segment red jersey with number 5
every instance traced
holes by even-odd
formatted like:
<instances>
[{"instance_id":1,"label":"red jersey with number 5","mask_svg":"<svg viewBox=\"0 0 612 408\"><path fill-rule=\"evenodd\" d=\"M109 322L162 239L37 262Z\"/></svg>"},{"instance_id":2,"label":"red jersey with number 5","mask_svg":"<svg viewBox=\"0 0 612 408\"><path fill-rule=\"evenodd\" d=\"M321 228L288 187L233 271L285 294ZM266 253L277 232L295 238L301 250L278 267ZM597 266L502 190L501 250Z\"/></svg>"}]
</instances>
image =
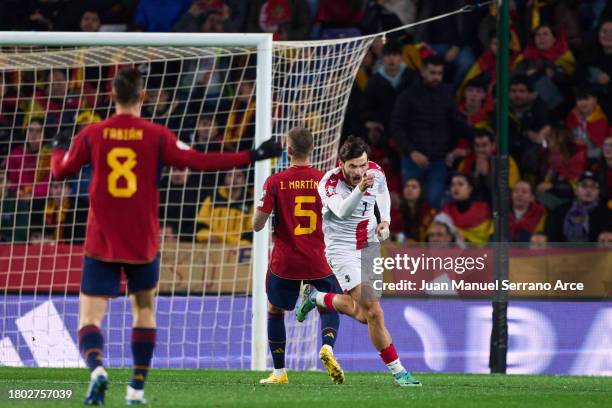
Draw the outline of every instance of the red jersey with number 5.
<instances>
[{"instance_id":1,"label":"red jersey with number 5","mask_svg":"<svg viewBox=\"0 0 612 408\"><path fill-rule=\"evenodd\" d=\"M274 212L274 243L270 263L270 271L281 278L299 280L320 279L331 275L331 270L326 260L321 218L322 204L317 191L318 183L324 174L311 166L293 166L288 169L270 176L266 181L263 188L263 194L258 205L258 210L269 214Z\"/></svg>"},{"instance_id":2,"label":"red jersey with number 5","mask_svg":"<svg viewBox=\"0 0 612 408\"><path fill-rule=\"evenodd\" d=\"M157 256L159 225L158 213L159 197L158 184L163 166L167 165L182 168L188 167L200 171L223 170L250 164L248 151L237 153L199 153L178 140L175 135L166 128L130 114L118 114L98 123L87 126L73 140L69 150L55 149L52 156L52 175L61 180L76 172L84 165L89 163L93 166L89 190L90 210L88 216L85 250L86 255L108 262L150 263Z\"/></svg>"}]
</instances>

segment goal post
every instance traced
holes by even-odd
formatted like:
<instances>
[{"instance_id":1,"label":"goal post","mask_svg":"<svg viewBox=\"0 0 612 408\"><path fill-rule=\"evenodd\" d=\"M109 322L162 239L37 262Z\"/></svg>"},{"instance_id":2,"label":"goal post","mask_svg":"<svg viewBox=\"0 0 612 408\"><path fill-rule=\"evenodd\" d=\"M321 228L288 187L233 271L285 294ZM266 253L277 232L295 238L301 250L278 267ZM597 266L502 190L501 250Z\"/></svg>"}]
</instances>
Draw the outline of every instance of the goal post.
<instances>
[{"instance_id":1,"label":"goal post","mask_svg":"<svg viewBox=\"0 0 612 408\"><path fill-rule=\"evenodd\" d=\"M186 142L203 151L215 151L215 143L227 152L253 147L270 137L280 141L293 126L307 126L314 134L315 148L310 161L323 172L334 166L346 106L358 68L373 39L369 37L325 41L273 42L270 34L114 33L5 32L0 33L0 75L13 75L13 95L0 85L0 100L13 98L13 120L3 124L0 110L0 147L11 152L28 138L27 118L33 118L38 93L48 99L57 78L51 76L54 69L82 70L82 83L93 70L93 88L78 87L70 92L60 87L62 93L41 119L44 129L64 128L73 136L79 129L82 114L87 113L86 120L103 119L112 113L106 73L123 65L150 66L144 74L146 91L153 90L146 103L151 120L164 124ZM267 304L265 285L271 234L269 226L251 237L244 237L250 229L249 220L266 178L274 171L285 169L289 165L285 157L272 161L259 162L244 171L240 183L232 172L214 172L199 175L192 186L189 181L172 187L174 173L162 174L169 184L161 186L161 272L158 302L158 343L152 366L179 368L249 368L262 371L271 365L267 342ZM19 215L42 220L43 227L68 226L72 231L66 240L50 236L34 242L32 236L0 244L0 365L78 366L81 362L75 344L78 294L77 266L83 247L75 244L77 226L84 230L84 221L74 217L55 221L44 204L40 209L15 207L8 228L17 227ZM317 315L310 316L305 324L296 324L292 314L287 313L287 366L292 369L315 369L319 336ZM130 305L123 297L110 303L103 331L108 340L107 359L111 367L129 366ZM202 118L219 122L223 140L198 140ZM70 183L70 198L87 195L84 171ZM165 97L171 100L163 103L187 105L174 116L165 116L154 109ZM253 139L232 139L246 128L254 129ZM169 224L181 230L173 240L164 232ZM36 199L47 203L54 194L51 187ZM71 106L72 99L87 100L87 109ZM253 80L255 90L239 90ZM237 115L236 100L246 99ZM7 155L0 150L0 163L7 162ZM0 235L7 224L0 218ZM7 164L0 171L8 178ZM218 219L216 209L227 218ZM9 140L1 139L4 130ZM188 239L182 240L183 228ZM254 114L249 113L254 102Z\"/></svg>"}]
</instances>

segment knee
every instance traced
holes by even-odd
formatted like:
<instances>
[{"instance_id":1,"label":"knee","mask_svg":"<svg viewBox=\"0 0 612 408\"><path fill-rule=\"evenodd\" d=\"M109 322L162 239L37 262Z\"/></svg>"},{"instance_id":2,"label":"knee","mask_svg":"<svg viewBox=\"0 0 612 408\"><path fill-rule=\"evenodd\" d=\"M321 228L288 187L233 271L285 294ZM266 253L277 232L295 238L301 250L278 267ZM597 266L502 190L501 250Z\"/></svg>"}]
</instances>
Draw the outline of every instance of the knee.
<instances>
[{"instance_id":1,"label":"knee","mask_svg":"<svg viewBox=\"0 0 612 408\"><path fill-rule=\"evenodd\" d=\"M365 312L365 316L368 323L373 324L371 323L376 324L382 322L384 318L382 310L378 304L374 304L366 309Z\"/></svg>"}]
</instances>

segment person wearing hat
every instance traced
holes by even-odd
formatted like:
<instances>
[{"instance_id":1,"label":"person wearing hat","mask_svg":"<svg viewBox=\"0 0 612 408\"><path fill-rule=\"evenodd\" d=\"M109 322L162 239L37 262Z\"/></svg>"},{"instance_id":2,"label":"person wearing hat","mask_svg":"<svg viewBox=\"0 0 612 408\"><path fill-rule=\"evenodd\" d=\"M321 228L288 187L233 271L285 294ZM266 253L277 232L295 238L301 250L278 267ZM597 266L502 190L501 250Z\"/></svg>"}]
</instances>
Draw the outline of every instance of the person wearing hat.
<instances>
[{"instance_id":1,"label":"person wearing hat","mask_svg":"<svg viewBox=\"0 0 612 408\"><path fill-rule=\"evenodd\" d=\"M596 242L600 232L610 229L612 222L612 211L600 198L600 187L598 179L594 173L586 171L580 177L575 190L575 198L572 202L559 207L548 220L547 233L550 242Z\"/></svg>"},{"instance_id":2,"label":"person wearing hat","mask_svg":"<svg viewBox=\"0 0 612 408\"><path fill-rule=\"evenodd\" d=\"M594 91L590 87L585 87L577 90L576 95L576 105L569 113L565 121L565 126L573 132L577 144L585 146L587 149L588 158L592 160L598 158L600 154L602 144L608 132L608 120L598 101L597 97Z\"/></svg>"}]
</instances>

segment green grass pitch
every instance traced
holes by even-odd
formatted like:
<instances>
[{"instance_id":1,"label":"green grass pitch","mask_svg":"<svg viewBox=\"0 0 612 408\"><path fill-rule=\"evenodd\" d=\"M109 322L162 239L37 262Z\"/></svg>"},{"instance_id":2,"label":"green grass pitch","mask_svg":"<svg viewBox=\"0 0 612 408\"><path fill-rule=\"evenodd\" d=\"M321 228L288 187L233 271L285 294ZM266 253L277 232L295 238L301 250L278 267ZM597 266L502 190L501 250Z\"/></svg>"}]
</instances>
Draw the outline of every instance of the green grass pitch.
<instances>
[{"instance_id":1,"label":"green grass pitch","mask_svg":"<svg viewBox=\"0 0 612 408\"><path fill-rule=\"evenodd\" d=\"M420 388L401 388L394 386L389 373L347 372L345 385L334 385L323 372L289 372L290 385L260 386L258 380L268 374L247 371L172 370L154 369L149 375L146 392L150 407L281 407L285 408L304 407L314 408L365 407L517 407L612 407L612 377L525 376L513 375L476 375L415 373L424 385ZM83 395L87 387L88 372L83 369L0 368L0 407L81 406ZM8 389L72 389L73 395L69 401L51 400L9 400ZM109 373L111 384L106 396L108 406L122 406L126 385L131 372L125 369L110 369Z\"/></svg>"}]
</instances>

